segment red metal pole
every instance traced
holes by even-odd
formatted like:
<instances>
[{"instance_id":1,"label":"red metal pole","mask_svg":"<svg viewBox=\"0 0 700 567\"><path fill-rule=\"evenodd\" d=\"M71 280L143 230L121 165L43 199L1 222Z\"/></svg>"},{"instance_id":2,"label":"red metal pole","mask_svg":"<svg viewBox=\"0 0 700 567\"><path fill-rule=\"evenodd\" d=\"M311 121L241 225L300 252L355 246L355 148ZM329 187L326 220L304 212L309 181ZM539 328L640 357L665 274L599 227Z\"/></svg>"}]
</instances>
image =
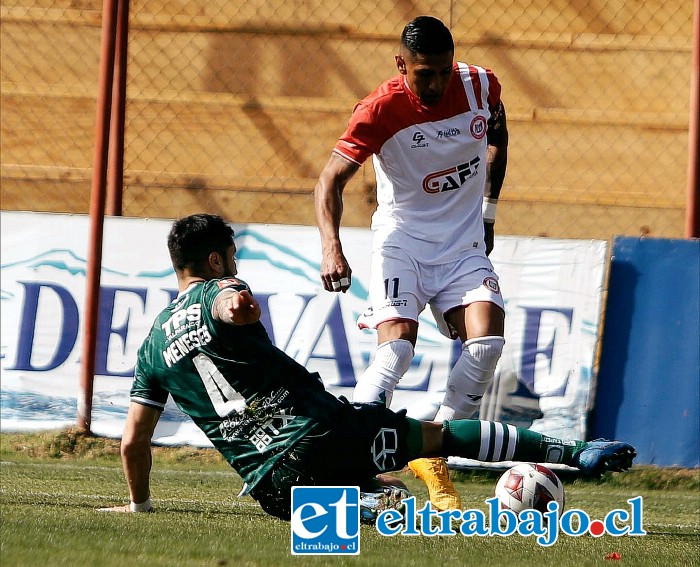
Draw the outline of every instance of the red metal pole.
<instances>
[{"instance_id":1,"label":"red metal pole","mask_svg":"<svg viewBox=\"0 0 700 567\"><path fill-rule=\"evenodd\" d=\"M118 0L103 0L103 12L100 69L99 73L95 138L91 192L89 248L87 262L84 333L83 337L80 388L78 401L77 426L91 433L91 421L98 320L105 200L110 130L110 121L115 60L116 24Z\"/></svg>"},{"instance_id":2,"label":"red metal pole","mask_svg":"<svg viewBox=\"0 0 700 567\"><path fill-rule=\"evenodd\" d=\"M694 5L693 36L693 51L691 67L690 109L689 132L689 156L687 190L686 228L685 234L686 238L700 238L700 116L700 4L700 0L695 0Z\"/></svg>"},{"instance_id":3,"label":"red metal pole","mask_svg":"<svg viewBox=\"0 0 700 567\"><path fill-rule=\"evenodd\" d=\"M121 216L123 203L124 136L126 98L128 34L129 0L119 0L117 13L114 78L112 112L110 134L106 214L113 216Z\"/></svg>"}]
</instances>

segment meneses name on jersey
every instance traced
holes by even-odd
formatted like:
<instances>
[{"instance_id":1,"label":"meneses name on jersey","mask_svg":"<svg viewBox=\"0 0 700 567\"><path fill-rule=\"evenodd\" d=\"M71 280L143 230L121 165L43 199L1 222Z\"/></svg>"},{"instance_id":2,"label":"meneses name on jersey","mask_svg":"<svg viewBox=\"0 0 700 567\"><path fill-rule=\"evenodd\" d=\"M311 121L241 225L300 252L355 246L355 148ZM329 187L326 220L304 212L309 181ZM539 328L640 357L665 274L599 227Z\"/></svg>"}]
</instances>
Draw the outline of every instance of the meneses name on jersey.
<instances>
[{"instance_id":1,"label":"meneses name on jersey","mask_svg":"<svg viewBox=\"0 0 700 567\"><path fill-rule=\"evenodd\" d=\"M161 325L169 344L162 353L164 361L169 368L195 348L209 343L212 339L210 332L206 325L199 326L201 319L201 304L197 303L189 306L185 309L178 309Z\"/></svg>"}]
</instances>

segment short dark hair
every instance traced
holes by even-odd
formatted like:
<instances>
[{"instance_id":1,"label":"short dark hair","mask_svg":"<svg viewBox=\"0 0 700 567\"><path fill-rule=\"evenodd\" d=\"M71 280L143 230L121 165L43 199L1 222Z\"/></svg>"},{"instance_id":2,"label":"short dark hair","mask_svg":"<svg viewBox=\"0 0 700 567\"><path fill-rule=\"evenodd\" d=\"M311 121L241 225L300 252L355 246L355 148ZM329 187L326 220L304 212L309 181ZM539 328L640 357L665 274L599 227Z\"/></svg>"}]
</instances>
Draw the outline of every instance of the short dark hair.
<instances>
[{"instance_id":1,"label":"short dark hair","mask_svg":"<svg viewBox=\"0 0 700 567\"><path fill-rule=\"evenodd\" d=\"M401 36L401 44L414 55L419 53L422 54L433 55L445 53L449 51L454 51L454 43L452 35L450 31L441 20L430 16L418 16L407 24L404 29Z\"/></svg>"},{"instance_id":2,"label":"short dark hair","mask_svg":"<svg viewBox=\"0 0 700 567\"><path fill-rule=\"evenodd\" d=\"M207 260L211 252L218 252L223 256L228 248L233 244L234 230L220 216L208 214L194 214L175 221L170 230L167 243L172 263L175 269L180 271L188 267L193 268L199 267L203 262Z\"/></svg>"}]
</instances>

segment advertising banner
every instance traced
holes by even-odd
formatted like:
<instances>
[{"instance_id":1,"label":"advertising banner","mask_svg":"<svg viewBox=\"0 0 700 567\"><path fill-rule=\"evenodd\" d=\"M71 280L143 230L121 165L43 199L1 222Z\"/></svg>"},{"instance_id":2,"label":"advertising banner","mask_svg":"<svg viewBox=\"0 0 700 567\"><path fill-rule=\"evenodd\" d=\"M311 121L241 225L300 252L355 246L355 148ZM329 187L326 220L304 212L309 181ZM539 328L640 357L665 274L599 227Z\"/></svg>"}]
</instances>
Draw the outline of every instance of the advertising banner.
<instances>
[{"instance_id":1,"label":"advertising banner","mask_svg":"<svg viewBox=\"0 0 700 567\"><path fill-rule=\"evenodd\" d=\"M506 303L506 344L492 388L483 401L480 417L504 421L567 438L583 438L593 379L593 367L598 334L606 254L606 242L498 236L492 258ZM76 421L82 345L89 225L88 216L2 211L1 216L1 396L0 427L4 430L36 430L74 425ZM235 225L239 277L249 284L263 309L263 322L274 344L311 370L319 372L330 391L352 398L352 388L373 355L377 336L371 331L357 329L356 318L366 309L371 233L368 229L343 229L343 246L353 270L353 285L346 294L327 293L320 284L320 240L315 226ZM163 220L109 217L105 220L92 424L94 434L120 437L129 402L129 392L137 350L157 313L177 295L176 281L165 242L172 221ZM413 418L432 418L443 396L447 375L462 346L441 336L428 308L421 316L416 356L394 395L392 408L406 408ZM156 431L156 443L208 446L208 441L175 406L169 403Z\"/></svg>"}]
</instances>

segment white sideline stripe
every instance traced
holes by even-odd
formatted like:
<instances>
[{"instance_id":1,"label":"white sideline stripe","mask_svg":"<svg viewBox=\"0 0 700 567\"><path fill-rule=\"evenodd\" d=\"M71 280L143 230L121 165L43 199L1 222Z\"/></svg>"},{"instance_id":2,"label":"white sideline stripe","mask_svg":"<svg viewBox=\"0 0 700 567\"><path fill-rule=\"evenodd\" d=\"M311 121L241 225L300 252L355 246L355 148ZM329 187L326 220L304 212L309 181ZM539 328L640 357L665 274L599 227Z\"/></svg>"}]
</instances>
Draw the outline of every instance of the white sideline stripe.
<instances>
[{"instance_id":1,"label":"white sideline stripe","mask_svg":"<svg viewBox=\"0 0 700 567\"><path fill-rule=\"evenodd\" d=\"M107 471L121 473L121 468L105 466L89 466L53 463L37 463L6 461L0 461L0 466L20 466L36 468L68 470L82 470ZM160 503L165 504L171 503L197 505L206 504L235 507L259 507L258 503L238 499L234 500L220 501L171 498L156 498L156 505ZM189 476L215 477L220 476L238 476L234 470L228 471L192 471L184 469L159 469L152 471L156 475L177 475L185 473ZM54 492L45 492L31 491L31 495L41 497L78 498L104 502L113 502L114 498L106 496L99 496L92 494L86 494ZM10 495L17 494L27 494L23 492L13 491L4 487L0 489L0 494Z\"/></svg>"},{"instance_id":2,"label":"white sideline stripe","mask_svg":"<svg viewBox=\"0 0 700 567\"><path fill-rule=\"evenodd\" d=\"M66 464L18 462L10 461L0 461L0 466L14 465L15 466L25 466L37 468L58 468L62 469L111 471L121 472L122 470L120 466L111 467L107 466L99 466L93 465L89 466ZM233 467L229 472L228 470L214 471L190 470L184 469L165 469L157 467L152 472L157 475L165 473L172 474L186 473L189 475L214 476L238 476Z\"/></svg>"},{"instance_id":3,"label":"white sideline stripe","mask_svg":"<svg viewBox=\"0 0 700 567\"><path fill-rule=\"evenodd\" d=\"M696 529L700 528L700 524L662 524L652 523L654 524L645 525L646 528L652 527L653 528L675 528L687 530L688 529Z\"/></svg>"},{"instance_id":4,"label":"white sideline stripe","mask_svg":"<svg viewBox=\"0 0 700 567\"><path fill-rule=\"evenodd\" d=\"M28 494L34 497L84 499L102 502L113 502L115 498L90 494L83 494L72 492L68 493L64 492L47 492L39 491L23 492L4 489L0 489L0 494L5 494L9 496L19 494ZM217 501L215 500L198 500L175 498L166 497L164 498L156 498L154 502L157 508L159 503L164 504L183 504L198 505L205 504L229 507L258 507L257 502L238 500Z\"/></svg>"}]
</instances>

